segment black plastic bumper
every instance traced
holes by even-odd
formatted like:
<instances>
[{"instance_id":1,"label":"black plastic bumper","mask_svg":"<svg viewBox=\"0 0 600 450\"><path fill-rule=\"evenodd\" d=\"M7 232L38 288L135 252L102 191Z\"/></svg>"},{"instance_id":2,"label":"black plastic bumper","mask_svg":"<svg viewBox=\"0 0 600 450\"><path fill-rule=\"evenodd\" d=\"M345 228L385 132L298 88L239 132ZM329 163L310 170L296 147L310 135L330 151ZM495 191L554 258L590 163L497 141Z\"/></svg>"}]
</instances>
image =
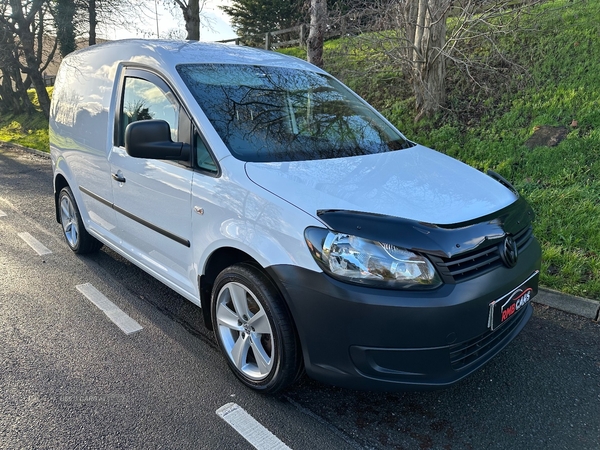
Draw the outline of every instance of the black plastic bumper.
<instances>
[{"instance_id":1,"label":"black plastic bumper","mask_svg":"<svg viewBox=\"0 0 600 450\"><path fill-rule=\"evenodd\" d=\"M377 289L347 284L333 279L327 275L288 265L272 266L269 271L287 302L294 319L302 345L306 370L309 376L323 382L356 389L419 389L449 386L481 367L516 337L532 315L532 308L529 303L503 325L493 331L488 328L489 305L514 289L539 270L541 254L540 246L535 239L519 257L519 265L510 269L504 266L465 282L445 285L432 291L404 291ZM537 294L537 276L529 285Z\"/></svg>"}]
</instances>

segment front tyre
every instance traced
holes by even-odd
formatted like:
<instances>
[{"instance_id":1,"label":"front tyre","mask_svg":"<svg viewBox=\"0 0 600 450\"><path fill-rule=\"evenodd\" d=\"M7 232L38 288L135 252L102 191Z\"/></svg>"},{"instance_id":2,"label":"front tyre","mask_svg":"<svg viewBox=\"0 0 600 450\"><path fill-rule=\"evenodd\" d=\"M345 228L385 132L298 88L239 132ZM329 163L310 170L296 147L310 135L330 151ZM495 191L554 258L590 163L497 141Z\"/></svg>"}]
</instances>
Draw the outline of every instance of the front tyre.
<instances>
[{"instance_id":1,"label":"front tyre","mask_svg":"<svg viewBox=\"0 0 600 450\"><path fill-rule=\"evenodd\" d=\"M58 204L60 217L60 221L66 241L72 251L78 254L84 254L98 251L102 247L102 243L92 236L85 230L81 216L73 195L69 187L65 187L59 192Z\"/></svg>"},{"instance_id":2,"label":"front tyre","mask_svg":"<svg viewBox=\"0 0 600 450\"><path fill-rule=\"evenodd\" d=\"M302 362L301 351L291 317L279 293L265 274L250 264L237 264L226 269L220 273L215 282L211 300L211 312L216 339L232 371L248 387L266 393L276 393L293 383L302 370Z\"/></svg>"}]
</instances>

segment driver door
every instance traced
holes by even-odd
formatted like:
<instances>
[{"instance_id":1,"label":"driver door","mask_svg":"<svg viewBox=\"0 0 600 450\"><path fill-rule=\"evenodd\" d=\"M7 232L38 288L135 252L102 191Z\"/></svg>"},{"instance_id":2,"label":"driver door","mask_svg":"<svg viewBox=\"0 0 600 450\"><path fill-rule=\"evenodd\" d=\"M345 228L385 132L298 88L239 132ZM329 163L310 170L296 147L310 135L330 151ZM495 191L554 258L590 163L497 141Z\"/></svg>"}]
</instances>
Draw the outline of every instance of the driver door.
<instances>
[{"instance_id":1,"label":"driver door","mask_svg":"<svg viewBox=\"0 0 600 450\"><path fill-rule=\"evenodd\" d=\"M165 82L155 74L143 70L126 68L123 72L121 94L117 109L115 140L110 158L114 207L117 214L117 226L116 233L122 242L121 247L141 266L162 280L168 285L186 297L197 296L197 289L193 273L191 241L191 192L193 173L188 162L170 161L156 159L134 158L127 154L124 144L125 130L128 124L139 120L162 119L169 123L172 141L189 143L191 123L174 94Z\"/></svg>"}]
</instances>

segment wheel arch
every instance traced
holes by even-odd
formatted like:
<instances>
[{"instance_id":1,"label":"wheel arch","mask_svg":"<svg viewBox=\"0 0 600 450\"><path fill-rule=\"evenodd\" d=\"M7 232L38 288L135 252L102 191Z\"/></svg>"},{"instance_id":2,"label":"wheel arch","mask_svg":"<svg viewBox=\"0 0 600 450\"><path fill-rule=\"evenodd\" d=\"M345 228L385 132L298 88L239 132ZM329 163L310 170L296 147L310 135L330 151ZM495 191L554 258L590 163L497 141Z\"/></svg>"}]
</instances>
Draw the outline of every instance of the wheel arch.
<instances>
[{"instance_id":1,"label":"wheel arch","mask_svg":"<svg viewBox=\"0 0 600 450\"><path fill-rule=\"evenodd\" d=\"M58 201L61 190L65 187L70 187L66 179L63 175L59 173L55 176L54 181L54 192L55 214L56 222L61 223L60 217L59 206Z\"/></svg>"},{"instance_id":2,"label":"wheel arch","mask_svg":"<svg viewBox=\"0 0 600 450\"><path fill-rule=\"evenodd\" d=\"M241 250L231 247L221 247L212 252L205 262L203 273L198 275L198 279L201 307L205 325L208 329L213 330L211 315L211 299L212 289L215 281L220 272L231 265L241 263L249 263L262 269L259 263L248 254Z\"/></svg>"},{"instance_id":3,"label":"wheel arch","mask_svg":"<svg viewBox=\"0 0 600 450\"><path fill-rule=\"evenodd\" d=\"M284 294L281 290L278 283L273 279L271 274L254 258L250 255L242 250L231 247L221 247L212 252L205 262L203 274L198 276L200 299L202 312L205 325L209 330L213 329L211 314L211 296L214 283L218 275L225 269L235 264L245 263L253 266L262 272L279 294L283 302L282 306L287 309L292 321L296 334L297 331L294 319Z\"/></svg>"}]
</instances>

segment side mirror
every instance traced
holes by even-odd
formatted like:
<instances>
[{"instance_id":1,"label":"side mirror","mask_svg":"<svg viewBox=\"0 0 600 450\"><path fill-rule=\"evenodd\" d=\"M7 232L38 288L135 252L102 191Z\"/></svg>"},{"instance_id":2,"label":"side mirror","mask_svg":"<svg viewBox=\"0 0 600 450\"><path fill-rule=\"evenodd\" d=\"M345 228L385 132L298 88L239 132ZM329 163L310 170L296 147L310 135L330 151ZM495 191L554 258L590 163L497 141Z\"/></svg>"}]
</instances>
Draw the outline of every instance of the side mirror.
<instances>
[{"instance_id":1,"label":"side mirror","mask_svg":"<svg viewBox=\"0 0 600 450\"><path fill-rule=\"evenodd\" d=\"M128 125L125 131L125 148L127 153L131 156L137 158L141 158L184 161L188 160L190 156L190 145L179 142L173 142L171 139L170 126L165 120L139 120Z\"/></svg>"}]
</instances>

